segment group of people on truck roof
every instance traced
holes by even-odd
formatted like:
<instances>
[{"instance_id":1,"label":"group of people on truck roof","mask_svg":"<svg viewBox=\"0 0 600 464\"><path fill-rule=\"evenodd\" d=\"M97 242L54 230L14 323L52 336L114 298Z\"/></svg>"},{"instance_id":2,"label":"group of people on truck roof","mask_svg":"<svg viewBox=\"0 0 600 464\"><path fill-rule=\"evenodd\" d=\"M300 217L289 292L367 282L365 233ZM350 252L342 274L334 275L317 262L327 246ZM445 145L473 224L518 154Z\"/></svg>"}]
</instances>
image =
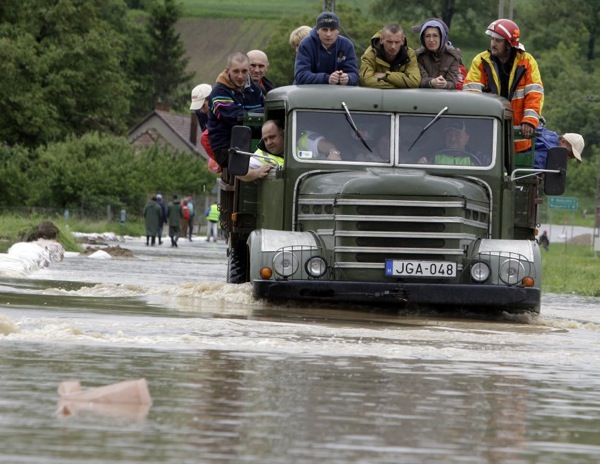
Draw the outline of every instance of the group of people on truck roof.
<instances>
[{"instance_id":1,"label":"group of people on truck roof","mask_svg":"<svg viewBox=\"0 0 600 464\"><path fill-rule=\"evenodd\" d=\"M544 168L547 150L554 146L565 146L570 156L580 162L584 144L583 136L575 133L558 134L543 127L542 113L544 98L544 89L537 62L520 41L520 30L516 23L508 19L498 19L488 26L485 33L490 36L490 48L475 56L467 73L462 63L460 50L454 47L448 39L449 31L447 25L439 18L430 18L412 29L419 32L421 47L415 50L409 47L403 29L397 24L387 24L371 38L371 42L358 61L353 43L339 33L341 28L339 17L333 12L325 11L318 15L315 27L301 26L290 33L290 44L296 51L294 84L312 84L362 86L386 89L424 88L454 90L497 94L509 100L513 110L514 123L519 126L523 138L515 141L515 152L527 152L532 150L532 137L537 134L535 167ZM258 49L247 53L235 52L228 57L226 68L220 73L214 87L202 84L193 89L191 110L196 111L203 132L201 138L202 145L213 159L211 169L216 172L227 167L232 126L239 124L239 119L244 113L262 111L265 95L275 86L265 76L268 69L268 57ZM266 175L271 164L262 164L260 177ZM266 129L274 131L271 123Z\"/></svg>"}]
</instances>

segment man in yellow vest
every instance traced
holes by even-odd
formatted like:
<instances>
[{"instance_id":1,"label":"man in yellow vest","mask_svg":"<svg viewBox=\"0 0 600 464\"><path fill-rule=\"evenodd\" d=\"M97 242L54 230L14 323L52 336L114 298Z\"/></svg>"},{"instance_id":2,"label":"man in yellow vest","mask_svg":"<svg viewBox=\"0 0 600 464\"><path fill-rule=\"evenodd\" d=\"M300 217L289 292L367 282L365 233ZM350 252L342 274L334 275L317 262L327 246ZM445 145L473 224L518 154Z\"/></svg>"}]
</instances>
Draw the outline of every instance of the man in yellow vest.
<instances>
[{"instance_id":1,"label":"man in yellow vest","mask_svg":"<svg viewBox=\"0 0 600 464\"><path fill-rule=\"evenodd\" d=\"M272 167L279 167L284 165L284 132L282 123L277 120L267 120L262 127L262 137L257 149L253 154L257 155L250 158L248 173L243 176L237 176L240 180L248 182L263 178L267 176Z\"/></svg>"},{"instance_id":2,"label":"man in yellow vest","mask_svg":"<svg viewBox=\"0 0 600 464\"><path fill-rule=\"evenodd\" d=\"M207 236L206 241L209 243L212 236L214 242L217 242L218 230L218 225L220 217L220 213L219 208L216 202L210 205L206 212L207 224Z\"/></svg>"}]
</instances>

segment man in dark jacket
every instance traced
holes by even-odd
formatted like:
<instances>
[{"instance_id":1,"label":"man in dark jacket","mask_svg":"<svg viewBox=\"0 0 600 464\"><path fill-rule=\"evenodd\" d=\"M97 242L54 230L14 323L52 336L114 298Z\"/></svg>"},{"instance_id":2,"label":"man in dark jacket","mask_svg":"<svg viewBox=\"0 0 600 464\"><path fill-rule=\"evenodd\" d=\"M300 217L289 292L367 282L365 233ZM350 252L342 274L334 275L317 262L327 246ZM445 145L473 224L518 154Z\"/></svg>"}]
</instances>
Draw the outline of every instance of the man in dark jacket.
<instances>
[{"instance_id":1,"label":"man in dark jacket","mask_svg":"<svg viewBox=\"0 0 600 464\"><path fill-rule=\"evenodd\" d=\"M162 194L156 194L156 201L159 206L161 210L161 217L160 222L158 228L158 244L161 245L162 243L162 236L163 226L167 221L167 206L163 200Z\"/></svg>"},{"instance_id":2,"label":"man in dark jacket","mask_svg":"<svg viewBox=\"0 0 600 464\"><path fill-rule=\"evenodd\" d=\"M169 236L171 239L171 247L177 247L177 241L178 241L181 223L181 220L183 216L183 211L178 195L174 193L173 200L168 204L167 211L168 220L169 228Z\"/></svg>"},{"instance_id":3,"label":"man in dark jacket","mask_svg":"<svg viewBox=\"0 0 600 464\"><path fill-rule=\"evenodd\" d=\"M157 197L153 196L150 200L148 200L143 210L143 215L145 219L146 246L150 245L155 246L156 238L162 218L162 212L160 206L157 202Z\"/></svg>"},{"instance_id":4,"label":"man in dark jacket","mask_svg":"<svg viewBox=\"0 0 600 464\"><path fill-rule=\"evenodd\" d=\"M340 25L338 15L327 11L320 14L317 18L317 23L308 36L301 41L297 51L295 63L295 84L324 84L357 86L359 81L358 76L358 70L355 51L352 42L345 37L339 35Z\"/></svg>"},{"instance_id":5,"label":"man in dark jacket","mask_svg":"<svg viewBox=\"0 0 600 464\"><path fill-rule=\"evenodd\" d=\"M207 126L210 143L216 161L222 167L227 167L232 128L240 123L240 117L249 112L262 112L264 107L264 96L261 90L254 84L249 75L250 69L248 56L240 52L235 52L229 56L226 69L220 73L209 97L209 109Z\"/></svg>"},{"instance_id":6,"label":"man in dark jacket","mask_svg":"<svg viewBox=\"0 0 600 464\"><path fill-rule=\"evenodd\" d=\"M252 50L247 53L250 65L250 75L252 80L262 91L265 96L266 94L275 87L274 83L265 76L269 67L269 63L267 55L262 50Z\"/></svg>"}]
</instances>

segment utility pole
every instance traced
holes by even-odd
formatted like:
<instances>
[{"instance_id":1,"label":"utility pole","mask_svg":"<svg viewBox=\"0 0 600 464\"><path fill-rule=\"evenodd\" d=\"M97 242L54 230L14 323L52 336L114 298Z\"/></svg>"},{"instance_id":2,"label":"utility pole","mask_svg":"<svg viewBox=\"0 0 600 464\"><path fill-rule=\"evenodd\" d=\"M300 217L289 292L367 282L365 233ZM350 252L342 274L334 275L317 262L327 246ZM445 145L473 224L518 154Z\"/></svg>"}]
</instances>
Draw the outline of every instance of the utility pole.
<instances>
[{"instance_id":1,"label":"utility pole","mask_svg":"<svg viewBox=\"0 0 600 464\"><path fill-rule=\"evenodd\" d=\"M323 5L323 11L328 11L335 12L335 0L324 0Z\"/></svg>"},{"instance_id":2,"label":"utility pole","mask_svg":"<svg viewBox=\"0 0 600 464\"><path fill-rule=\"evenodd\" d=\"M498 18L502 18L513 19L513 15L514 11L513 6L513 0L509 0L508 12L508 16L504 14L505 10L505 0L499 0L498 11Z\"/></svg>"}]
</instances>

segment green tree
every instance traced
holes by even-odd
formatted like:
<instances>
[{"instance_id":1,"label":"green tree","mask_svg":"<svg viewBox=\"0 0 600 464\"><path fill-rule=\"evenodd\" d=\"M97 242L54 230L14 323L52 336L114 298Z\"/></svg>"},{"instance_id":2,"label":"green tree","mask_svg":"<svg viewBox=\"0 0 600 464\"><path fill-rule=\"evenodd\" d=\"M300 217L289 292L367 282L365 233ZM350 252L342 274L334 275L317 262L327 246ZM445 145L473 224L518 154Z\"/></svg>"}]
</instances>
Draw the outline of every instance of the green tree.
<instances>
[{"instance_id":1,"label":"green tree","mask_svg":"<svg viewBox=\"0 0 600 464\"><path fill-rule=\"evenodd\" d=\"M185 72L188 63L187 52L179 35L175 29L175 24L181 16L181 6L176 4L174 0L164 0L164 3L157 3L151 10L147 25L147 30L150 40L147 47L147 64L152 72L154 90L152 103L161 102L177 108L179 91L184 86L189 98L189 91L193 74Z\"/></svg>"},{"instance_id":2,"label":"green tree","mask_svg":"<svg viewBox=\"0 0 600 464\"><path fill-rule=\"evenodd\" d=\"M549 127L559 132L577 132L583 135L588 144L599 144L600 124L596 116L600 108L600 77L599 73L591 63L585 60L582 61L576 44L559 43L554 49L540 53L537 59L544 84L545 98L543 113Z\"/></svg>"},{"instance_id":3,"label":"green tree","mask_svg":"<svg viewBox=\"0 0 600 464\"><path fill-rule=\"evenodd\" d=\"M17 143L28 146L36 146L63 138L69 134L82 134L90 130L121 132L125 129L125 119L129 111L129 97L131 89L121 65L124 42L119 30L125 29L122 23L127 13L123 0L101 0L48 2L44 0L31 0L27 2L9 0L7 6L0 10L0 128L0 140L12 145Z\"/></svg>"},{"instance_id":4,"label":"green tree","mask_svg":"<svg viewBox=\"0 0 600 464\"><path fill-rule=\"evenodd\" d=\"M434 17L442 19L452 32L453 40L459 43L473 42L473 38L481 37L481 30L497 17L497 2L483 2L479 0L423 0L419 2L408 2L401 0L376 0L371 4L370 12L375 16L387 22L395 22L389 18L401 18L401 26L408 32L410 26L420 24L427 18ZM480 42L476 38L476 43Z\"/></svg>"},{"instance_id":5,"label":"green tree","mask_svg":"<svg viewBox=\"0 0 600 464\"><path fill-rule=\"evenodd\" d=\"M171 151L158 145L137 153L125 138L95 132L91 132L79 137L68 137L65 141L38 148L29 164L31 180L27 183L27 194L20 199L9 197L7 201L18 201L17 205L44 205L52 208L66 209L83 214L104 214L108 205L115 211L125 208L129 211L141 211L148 195L158 192L174 192L178 193L208 191L213 187L215 177L206 170L206 162L201 158Z\"/></svg>"},{"instance_id":6,"label":"green tree","mask_svg":"<svg viewBox=\"0 0 600 464\"><path fill-rule=\"evenodd\" d=\"M572 44L577 44L579 59L593 61L596 57L595 41L600 31L600 10L597 3L586 0L541 0L525 6L522 13L523 20L519 22L527 49L537 53L555 48L558 43L565 42ZM557 18L560 18L560 25L557 24Z\"/></svg>"},{"instance_id":7,"label":"green tree","mask_svg":"<svg viewBox=\"0 0 600 464\"><path fill-rule=\"evenodd\" d=\"M35 157L31 155L28 150L20 146L15 146L11 147L4 145L0 145L0 180L0 207L11 207L23 205L24 201L30 196L30 174L35 168Z\"/></svg>"}]
</instances>

